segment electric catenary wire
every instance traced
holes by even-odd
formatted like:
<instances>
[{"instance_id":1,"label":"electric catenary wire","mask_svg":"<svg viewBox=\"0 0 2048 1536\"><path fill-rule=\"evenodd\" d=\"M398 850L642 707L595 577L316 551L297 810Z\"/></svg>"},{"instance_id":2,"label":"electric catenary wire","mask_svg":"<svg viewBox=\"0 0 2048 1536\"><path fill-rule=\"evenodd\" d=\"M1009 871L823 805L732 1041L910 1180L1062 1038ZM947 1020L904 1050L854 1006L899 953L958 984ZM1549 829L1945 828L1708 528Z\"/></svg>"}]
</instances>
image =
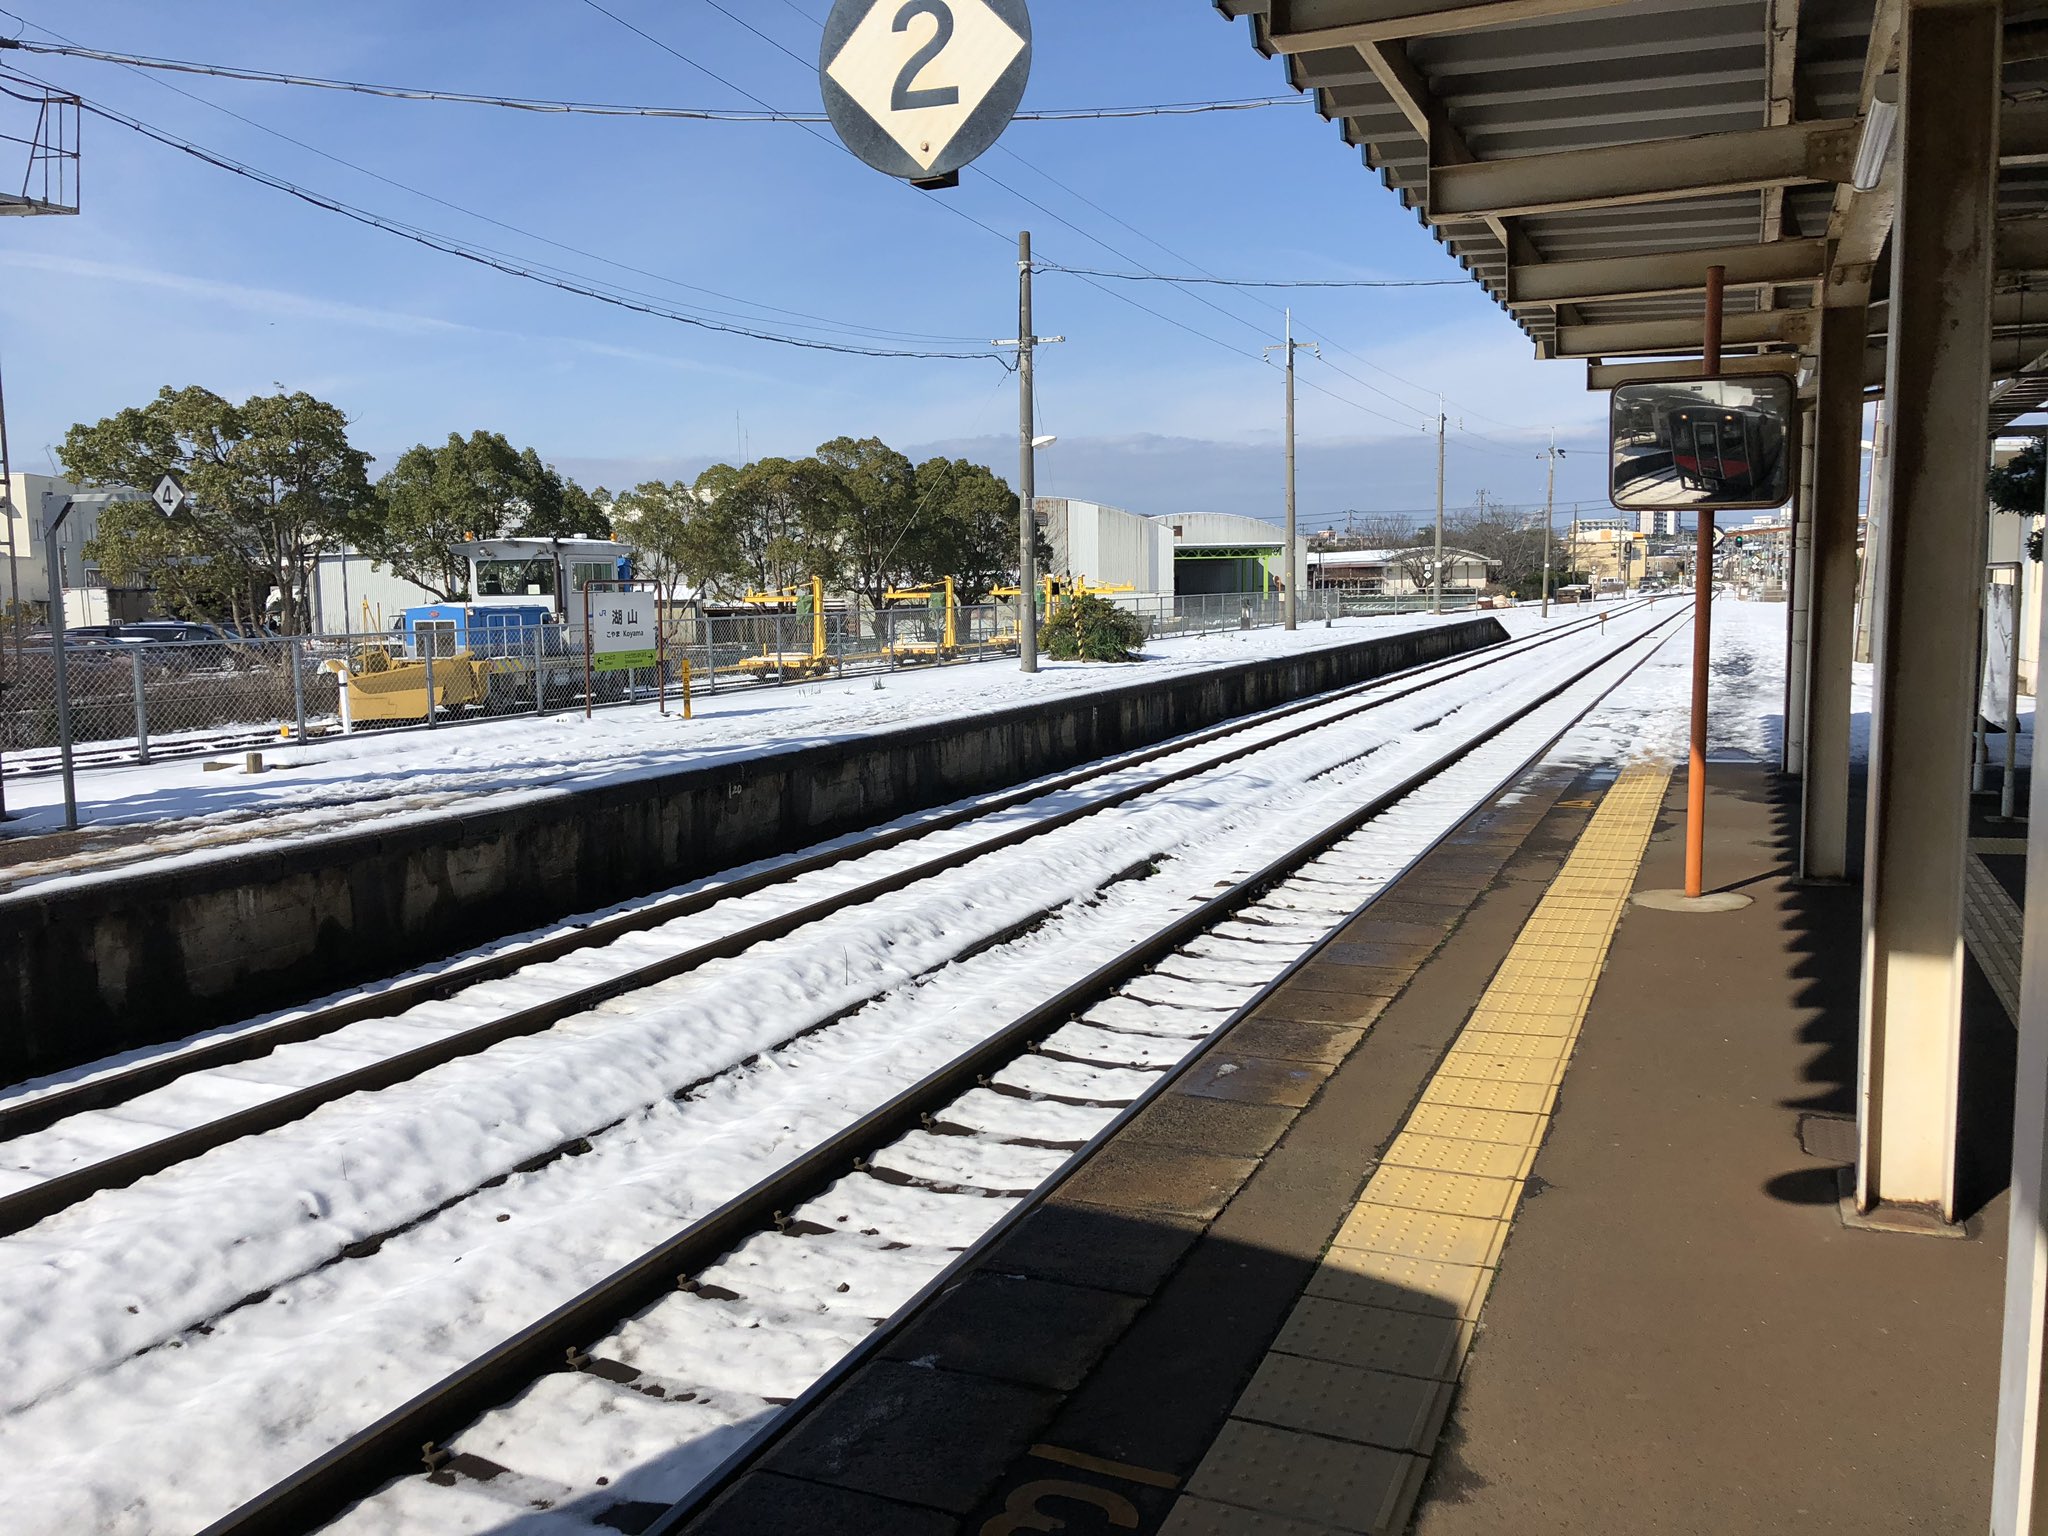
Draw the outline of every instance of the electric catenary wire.
<instances>
[{"instance_id":1,"label":"electric catenary wire","mask_svg":"<svg viewBox=\"0 0 2048 1536\"><path fill-rule=\"evenodd\" d=\"M1096 277L1103 274L1085 273L1049 265L1045 270L1057 270L1077 277L1091 288L1199 339L1225 349L1234 355L1263 363L1265 359L1260 355L1247 352L1223 340L1117 291L1105 287ZM997 176L984 165L978 172L985 180L1095 245L1134 265L1144 267L1137 259L1037 201ZM706 5L808 71L814 66L811 62L779 40L734 12L719 0L703 0ZM1127 228L1142 238L1149 238L1119 217L999 143L998 150L1084 204ZM1314 391L1340 403L1394 425L1406 428L1417 424L1404 422L1317 385L1311 381L1303 381ZM1184 285L1177 285L1192 299L1227 319L1247 326L1265 336L1263 328L1224 308L1199 293L1188 291ZM790 0L785 0L787 7L812 26L821 26L817 19ZM663 48L668 47L629 23L620 22ZM584 0L591 7L621 20L594 0ZM759 97L743 92L758 103L764 105ZM1173 282L1169 278L1160 277L1160 281ZM1405 402L1394 402L1406 408ZM1145 269L1149 275L1159 277Z\"/></svg>"},{"instance_id":2,"label":"electric catenary wire","mask_svg":"<svg viewBox=\"0 0 2048 1536\"><path fill-rule=\"evenodd\" d=\"M550 274L497 253L403 223L322 194L233 159L88 99L79 97L82 109L216 168L280 191L305 203L399 238L503 273L623 309L699 329L806 350L866 357L929 360L993 361L1006 368L1009 363L994 351L944 351L874 348L796 337L713 320Z\"/></svg>"},{"instance_id":3,"label":"electric catenary wire","mask_svg":"<svg viewBox=\"0 0 2048 1536\"><path fill-rule=\"evenodd\" d=\"M1169 283L1178 286L1212 286L1247 289L1386 289L1464 286L1464 279L1277 280L1235 279L1207 276L1168 275L1148 271L1122 272L1081 268L1041 262L1039 270L1120 281Z\"/></svg>"},{"instance_id":4,"label":"electric catenary wire","mask_svg":"<svg viewBox=\"0 0 2048 1536\"><path fill-rule=\"evenodd\" d=\"M556 239L421 189L335 154L162 79L131 68L131 72L179 96L343 168L446 209L575 256L676 289L798 323L784 329L860 337L885 343L924 342L939 344L977 343L977 337L927 333L844 321L726 293L695 284ZM488 254L575 282L596 281L569 269L536 262L526 262L472 241L464 243ZM698 312L754 325L768 324L755 315L709 308ZM619 284L605 284L608 290L659 303L655 295ZM63 34L41 25L37 29L68 43ZM0 13L33 26L15 13L0 6Z\"/></svg>"},{"instance_id":5,"label":"electric catenary wire","mask_svg":"<svg viewBox=\"0 0 2048 1536\"><path fill-rule=\"evenodd\" d=\"M392 85L96 49L80 45L0 38L0 48L114 64L126 67L258 83L325 90L405 101L469 105L549 115L580 115L742 123L828 123L825 113L791 113L768 108L742 110L578 101ZM1304 104L1306 98L1296 96L1263 97L1021 111L1013 120L1027 122L1081 122L1241 112Z\"/></svg>"}]
</instances>

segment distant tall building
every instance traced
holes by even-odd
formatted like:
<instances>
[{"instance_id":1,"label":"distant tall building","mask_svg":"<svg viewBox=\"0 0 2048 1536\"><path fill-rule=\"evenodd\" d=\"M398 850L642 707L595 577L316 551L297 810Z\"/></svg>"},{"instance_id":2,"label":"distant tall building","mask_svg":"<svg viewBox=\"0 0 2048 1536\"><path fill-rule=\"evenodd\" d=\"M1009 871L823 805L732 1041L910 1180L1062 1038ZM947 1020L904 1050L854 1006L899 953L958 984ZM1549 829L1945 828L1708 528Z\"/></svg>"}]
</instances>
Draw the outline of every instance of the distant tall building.
<instances>
[{"instance_id":1,"label":"distant tall building","mask_svg":"<svg viewBox=\"0 0 2048 1536\"><path fill-rule=\"evenodd\" d=\"M1676 537L1681 533L1679 512L1674 509L1648 509L1637 511L1636 531L1649 537Z\"/></svg>"}]
</instances>

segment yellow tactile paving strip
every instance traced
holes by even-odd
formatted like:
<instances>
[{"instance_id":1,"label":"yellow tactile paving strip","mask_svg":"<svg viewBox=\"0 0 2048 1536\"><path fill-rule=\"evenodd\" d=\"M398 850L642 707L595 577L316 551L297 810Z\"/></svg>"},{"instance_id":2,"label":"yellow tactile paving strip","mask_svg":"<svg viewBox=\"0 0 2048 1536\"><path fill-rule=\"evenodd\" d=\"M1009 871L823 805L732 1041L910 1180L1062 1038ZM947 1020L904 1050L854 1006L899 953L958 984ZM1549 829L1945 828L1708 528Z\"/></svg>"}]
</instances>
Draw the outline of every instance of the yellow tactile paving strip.
<instances>
[{"instance_id":1,"label":"yellow tactile paving strip","mask_svg":"<svg viewBox=\"0 0 2048 1536\"><path fill-rule=\"evenodd\" d=\"M1624 770L1531 917L1343 1224L1264 1363L1162 1529L1164 1536L1321 1536L1331 1532L1389 1534L1405 1528L1579 1032L1669 783L1669 766L1643 764Z\"/></svg>"}]
</instances>

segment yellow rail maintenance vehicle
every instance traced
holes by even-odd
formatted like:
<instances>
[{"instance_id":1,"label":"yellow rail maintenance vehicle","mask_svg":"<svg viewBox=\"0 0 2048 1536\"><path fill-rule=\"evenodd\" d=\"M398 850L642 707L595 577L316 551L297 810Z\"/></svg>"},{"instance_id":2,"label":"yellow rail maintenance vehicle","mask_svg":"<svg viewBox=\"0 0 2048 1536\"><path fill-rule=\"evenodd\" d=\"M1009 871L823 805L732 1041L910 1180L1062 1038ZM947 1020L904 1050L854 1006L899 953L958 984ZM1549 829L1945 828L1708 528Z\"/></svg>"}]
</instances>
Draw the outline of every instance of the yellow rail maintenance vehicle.
<instances>
[{"instance_id":1,"label":"yellow rail maintenance vehicle","mask_svg":"<svg viewBox=\"0 0 2048 1536\"><path fill-rule=\"evenodd\" d=\"M923 639L900 639L892 617L887 653L896 665L934 664L955 659L960 654L957 589L954 579L946 576L939 585L914 588L890 589L884 593L884 604L893 609L897 604L925 603L928 615Z\"/></svg>"},{"instance_id":2,"label":"yellow rail maintenance vehicle","mask_svg":"<svg viewBox=\"0 0 2048 1536\"><path fill-rule=\"evenodd\" d=\"M1041 577L1037 585L1037 616L1042 625L1057 616L1061 603L1068 598L1087 596L1107 596L1133 593L1138 589L1130 584L1110 584L1092 583L1084 576L1049 576ZM993 642L998 648L1014 652L1018 647L1018 637L1014 624L997 634ZM1020 588L1013 586L991 588L991 597L1004 600L1016 599L1020 594Z\"/></svg>"},{"instance_id":3,"label":"yellow rail maintenance vehicle","mask_svg":"<svg viewBox=\"0 0 2048 1536\"><path fill-rule=\"evenodd\" d=\"M468 564L470 598L405 609L388 641L362 647L345 663L328 663L340 684L345 730L359 723L409 723L473 712L506 713L574 699L584 688L583 638L588 586L627 577L631 568L631 548L606 539L513 539L470 540L452 547ZM608 677L598 688L602 698L623 697L624 682Z\"/></svg>"},{"instance_id":4,"label":"yellow rail maintenance vehicle","mask_svg":"<svg viewBox=\"0 0 2048 1536\"><path fill-rule=\"evenodd\" d=\"M833 671L836 664L830 650L823 580L814 576L806 586L793 587L770 593L749 593L741 600L750 607L774 611L790 610L797 618L810 620L810 650L802 651L766 644L760 655L743 658L734 664L738 670L754 675L772 674L782 679L821 676Z\"/></svg>"}]
</instances>

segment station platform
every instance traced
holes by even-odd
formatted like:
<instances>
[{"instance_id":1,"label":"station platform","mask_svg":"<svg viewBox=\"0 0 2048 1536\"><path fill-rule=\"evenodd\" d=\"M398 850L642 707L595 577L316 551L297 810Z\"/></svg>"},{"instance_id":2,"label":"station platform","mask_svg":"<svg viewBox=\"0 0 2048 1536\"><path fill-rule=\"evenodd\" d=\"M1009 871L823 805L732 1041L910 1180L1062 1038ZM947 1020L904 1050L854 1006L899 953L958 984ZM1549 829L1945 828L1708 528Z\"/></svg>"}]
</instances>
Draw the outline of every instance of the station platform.
<instances>
[{"instance_id":1,"label":"station platform","mask_svg":"<svg viewBox=\"0 0 2048 1536\"><path fill-rule=\"evenodd\" d=\"M1988 1509L2007 1207L1999 1138L1963 1149L1972 1214L1945 1237L1857 1229L1841 1206L1841 1170L1852 1161L1859 892L1790 879L1798 787L1755 765L1715 765L1710 805L1709 882L1756 898L1745 910L1704 916L1648 910L1631 895L1682 883L1684 778L1655 767L1589 775L1543 767L1477 815L1348 926L974 1264L815 1401L808 1400L688 1529L692 1533L1130 1531L1178 1536L1541 1533L1917 1531L1979 1528ZM2021 889L2012 834L1978 827L1965 1050L1965 1124L2009 1125L2012 1031L1997 981Z\"/></svg>"}]
</instances>

